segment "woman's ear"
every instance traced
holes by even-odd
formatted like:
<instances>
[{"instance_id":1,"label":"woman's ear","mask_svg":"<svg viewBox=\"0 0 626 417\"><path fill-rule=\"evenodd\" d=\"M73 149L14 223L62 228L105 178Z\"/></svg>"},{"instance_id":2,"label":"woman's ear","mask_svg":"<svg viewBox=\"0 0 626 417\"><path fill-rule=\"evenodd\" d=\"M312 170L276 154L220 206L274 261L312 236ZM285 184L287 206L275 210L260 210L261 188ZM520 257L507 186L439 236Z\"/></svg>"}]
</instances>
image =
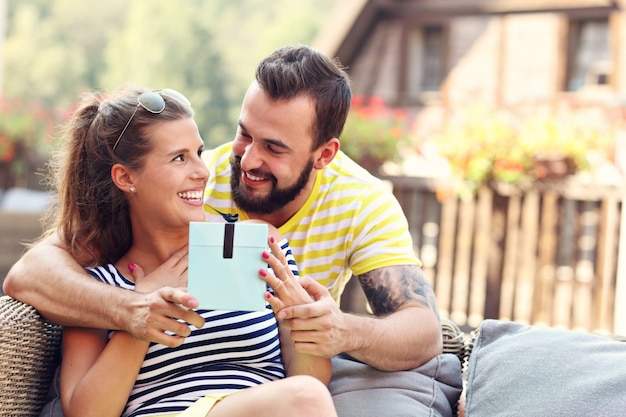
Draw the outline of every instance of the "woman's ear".
<instances>
[{"instance_id":1,"label":"woman's ear","mask_svg":"<svg viewBox=\"0 0 626 417\"><path fill-rule=\"evenodd\" d=\"M334 158L339 150L340 146L340 141L336 138L332 138L319 148L320 149L316 152L320 152L318 157L315 161L314 168L317 169L321 169L328 165Z\"/></svg>"},{"instance_id":2,"label":"woman's ear","mask_svg":"<svg viewBox=\"0 0 626 417\"><path fill-rule=\"evenodd\" d=\"M130 188L134 185L131 174L127 167L118 163L114 165L111 169L111 176L112 180L117 187L121 190L125 192L130 192Z\"/></svg>"}]
</instances>

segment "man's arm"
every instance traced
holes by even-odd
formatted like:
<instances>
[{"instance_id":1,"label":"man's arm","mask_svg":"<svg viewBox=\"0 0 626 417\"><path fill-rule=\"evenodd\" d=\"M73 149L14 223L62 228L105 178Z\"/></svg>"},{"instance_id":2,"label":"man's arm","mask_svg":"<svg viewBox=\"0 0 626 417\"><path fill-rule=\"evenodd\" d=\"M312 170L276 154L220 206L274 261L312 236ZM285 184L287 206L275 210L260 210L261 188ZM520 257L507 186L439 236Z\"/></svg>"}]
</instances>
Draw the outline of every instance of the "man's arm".
<instances>
[{"instance_id":1,"label":"man's arm","mask_svg":"<svg viewBox=\"0 0 626 417\"><path fill-rule=\"evenodd\" d=\"M317 283L307 285L306 289L317 301L311 304L285 308L278 313L278 317L291 329L296 351L328 357L344 352L380 370L391 371L411 369L421 365L442 352L442 336L434 294L419 267L410 265L402 265L377 269L358 277L376 317L355 315L341 312L332 298L319 295L320 290Z\"/></svg>"},{"instance_id":2,"label":"man's arm","mask_svg":"<svg viewBox=\"0 0 626 417\"><path fill-rule=\"evenodd\" d=\"M442 335L435 295L419 267L412 265L401 265L377 269L357 277L360 282L372 310L377 318L348 315L349 327L355 329L356 338L346 352L354 357L379 369L392 371L409 369L419 366L442 352Z\"/></svg>"},{"instance_id":3,"label":"man's arm","mask_svg":"<svg viewBox=\"0 0 626 417\"><path fill-rule=\"evenodd\" d=\"M125 330L137 338L150 340L170 346L181 345L183 337L191 333L188 326L173 319L178 318L200 327L204 321L198 314L188 309L197 307L197 301L194 297L182 290L169 287L163 287L147 294L129 291L102 283L89 276L67 251L56 235L51 235L38 243L24 254L12 267L3 283L3 291L14 298L33 306L46 318L61 325ZM164 333L168 330L176 334L171 336ZM167 273L166 262L161 273Z\"/></svg>"}]
</instances>

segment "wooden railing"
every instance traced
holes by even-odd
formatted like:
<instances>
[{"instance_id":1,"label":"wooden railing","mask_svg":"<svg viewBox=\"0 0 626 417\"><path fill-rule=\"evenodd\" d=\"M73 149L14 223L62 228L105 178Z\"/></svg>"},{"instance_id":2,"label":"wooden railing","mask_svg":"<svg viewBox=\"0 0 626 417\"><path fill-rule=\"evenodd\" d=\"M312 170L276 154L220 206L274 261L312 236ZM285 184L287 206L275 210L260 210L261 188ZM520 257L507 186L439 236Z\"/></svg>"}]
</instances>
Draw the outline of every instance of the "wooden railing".
<instances>
[{"instance_id":1,"label":"wooden railing","mask_svg":"<svg viewBox=\"0 0 626 417\"><path fill-rule=\"evenodd\" d=\"M434 286L441 314L468 328L476 327L485 317L590 331L614 332L615 326L615 308L621 211L624 187L581 183L574 179L537 183L525 191L503 184L482 187L474 198L460 199L451 193L445 198L438 197L447 186L439 180L407 177L385 177L393 186L393 190L407 216L416 252L423 262L423 270Z\"/></svg>"}]
</instances>

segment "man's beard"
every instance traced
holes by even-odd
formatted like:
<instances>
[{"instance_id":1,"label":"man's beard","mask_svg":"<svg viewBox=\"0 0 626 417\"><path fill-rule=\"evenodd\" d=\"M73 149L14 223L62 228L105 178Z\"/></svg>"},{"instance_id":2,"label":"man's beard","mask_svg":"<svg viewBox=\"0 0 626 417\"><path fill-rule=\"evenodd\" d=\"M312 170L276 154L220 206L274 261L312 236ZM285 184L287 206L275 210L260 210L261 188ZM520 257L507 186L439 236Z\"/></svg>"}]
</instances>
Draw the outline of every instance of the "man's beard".
<instances>
[{"instance_id":1,"label":"man's beard","mask_svg":"<svg viewBox=\"0 0 626 417\"><path fill-rule=\"evenodd\" d=\"M249 173L263 177L269 177L272 183L272 188L270 194L264 197L254 198L248 197L243 189L248 186L241 183L241 178L242 172L240 162L242 158L233 155L231 158L231 187L232 197L238 207L249 213L262 214L270 214L282 208L296 198L306 186L312 171L314 163L313 159L310 159L300 173L298 179L294 185L285 189L277 189L277 180L272 174L253 170Z\"/></svg>"}]
</instances>

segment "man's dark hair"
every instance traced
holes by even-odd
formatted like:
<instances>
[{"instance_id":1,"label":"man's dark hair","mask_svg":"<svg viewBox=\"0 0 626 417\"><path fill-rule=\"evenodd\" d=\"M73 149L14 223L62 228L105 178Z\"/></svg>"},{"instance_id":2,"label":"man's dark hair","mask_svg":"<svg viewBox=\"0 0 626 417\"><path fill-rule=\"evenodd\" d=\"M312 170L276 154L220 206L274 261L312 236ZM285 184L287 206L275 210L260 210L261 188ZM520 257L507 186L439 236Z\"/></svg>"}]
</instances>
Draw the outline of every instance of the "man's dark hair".
<instances>
[{"instance_id":1,"label":"man's dark hair","mask_svg":"<svg viewBox=\"0 0 626 417\"><path fill-rule=\"evenodd\" d=\"M349 111L352 94L348 75L341 64L310 47L301 45L283 47L278 49L259 63L256 72L256 80L262 90L275 100L287 100L292 99L301 94L306 94L314 100L316 113L316 120L311 128L314 140L313 149L317 148L332 138L339 138L344 126Z\"/></svg>"}]
</instances>

